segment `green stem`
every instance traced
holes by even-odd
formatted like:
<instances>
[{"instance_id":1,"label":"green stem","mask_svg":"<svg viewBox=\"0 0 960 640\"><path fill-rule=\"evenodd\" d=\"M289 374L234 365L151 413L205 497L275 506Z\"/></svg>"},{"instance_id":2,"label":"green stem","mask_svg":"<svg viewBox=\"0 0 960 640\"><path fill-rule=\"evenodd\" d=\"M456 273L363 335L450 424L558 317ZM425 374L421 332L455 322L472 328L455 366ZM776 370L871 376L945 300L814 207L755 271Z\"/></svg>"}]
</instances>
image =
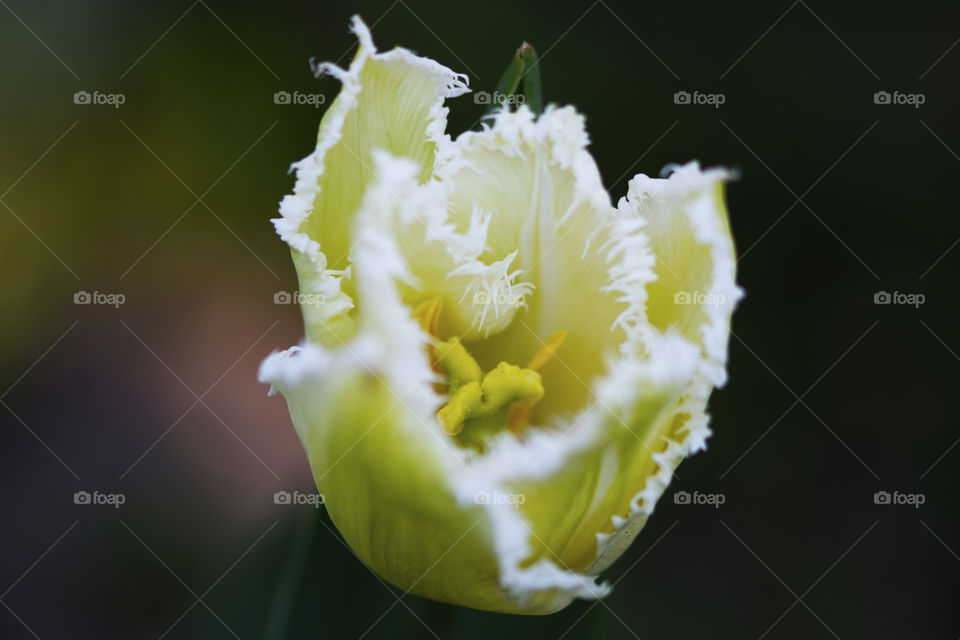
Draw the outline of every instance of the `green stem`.
<instances>
[{"instance_id":1,"label":"green stem","mask_svg":"<svg viewBox=\"0 0 960 640\"><path fill-rule=\"evenodd\" d=\"M263 640L283 640L287 638L295 607L302 584L320 516L318 508L308 509L306 514L299 522L270 606Z\"/></svg>"}]
</instances>

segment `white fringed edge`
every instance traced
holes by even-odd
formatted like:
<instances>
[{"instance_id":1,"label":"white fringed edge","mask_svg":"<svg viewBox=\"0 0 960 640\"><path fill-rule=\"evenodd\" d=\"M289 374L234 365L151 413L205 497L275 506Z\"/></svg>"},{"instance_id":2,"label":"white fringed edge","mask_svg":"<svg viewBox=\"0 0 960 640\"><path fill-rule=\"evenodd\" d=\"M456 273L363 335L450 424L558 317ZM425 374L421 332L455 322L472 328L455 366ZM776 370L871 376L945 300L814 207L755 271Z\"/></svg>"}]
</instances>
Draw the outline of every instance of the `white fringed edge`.
<instances>
[{"instance_id":1,"label":"white fringed edge","mask_svg":"<svg viewBox=\"0 0 960 640\"><path fill-rule=\"evenodd\" d=\"M618 208L621 215L628 218L643 219L643 202L650 199L659 202L669 199L681 200L695 195L693 203L682 208L699 244L709 247L713 266L713 280L705 294L720 302L702 306L709 320L701 329L704 350L706 357L700 372L712 386L719 388L725 384L727 376L726 370L727 352L731 316L736 305L743 296L743 292L735 283L736 264L732 241L715 210L715 187L736 177L732 172L724 169L701 170L696 161L673 168L668 178L656 179L640 173L629 182L628 195L619 201ZM653 339L655 332L644 331L645 341Z\"/></svg>"},{"instance_id":2,"label":"white fringed edge","mask_svg":"<svg viewBox=\"0 0 960 640\"><path fill-rule=\"evenodd\" d=\"M366 203L360 210L367 213L361 221L359 215L355 227L358 236L368 233L368 228L377 227L399 234L415 234L418 242L439 242L454 264L447 277L463 276L469 279L459 303L478 293L486 293L494 304L472 305L472 317L465 319L472 330L489 334L508 325L516 312L525 305L525 298L532 293L533 285L521 280L522 271L511 268L517 252L487 265L479 259L487 244L490 215L477 209L472 212L471 223L464 233L458 232L450 217L447 201L450 184L432 179L422 186L417 183L418 167L410 160L393 157L385 151L373 151L375 172L381 181L368 189L368 196L377 202Z\"/></svg>"},{"instance_id":3,"label":"white fringed edge","mask_svg":"<svg viewBox=\"0 0 960 640\"><path fill-rule=\"evenodd\" d=\"M501 110L494 115L492 127L487 121L482 122L482 131L469 131L462 134L449 146L443 159L437 163L435 173L441 182L451 182L454 175L471 164L466 155L473 150L484 149L497 151L509 157L524 157L524 147L544 146L551 150L550 161L560 167L572 171L575 181L575 206L585 201L598 208L611 208L610 198L603 186L599 172L592 157L586 149L590 139L586 132L584 117L571 106L560 107L550 106L538 117L525 105L521 105L517 111Z\"/></svg>"},{"instance_id":4,"label":"white fringed edge","mask_svg":"<svg viewBox=\"0 0 960 640\"><path fill-rule=\"evenodd\" d=\"M642 204L645 199L651 198L661 202L669 198L680 200L693 194L699 194L692 204L683 208L698 243L709 247L713 266L713 281L705 293L722 302L704 305L708 320L702 327L704 357L700 357L696 373L674 415L685 414L690 416L680 431L680 441L665 437L668 449L652 456L659 470L647 478L645 487L631 499L628 517L612 517L613 530L608 533L597 533L598 555L590 571L602 571L630 544L654 509L657 502L669 486L675 470L684 459L706 448L706 441L712 434L705 409L711 390L723 386L727 378L726 367L731 314L744 293L735 283L736 262L732 242L715 211L714 189L718 184L735 178L735 174L723 169L701 170L697 161L682 166L673 167L668 178L656 179L640 174L630 180L627 197L621 199L618 205L620 216L644 227ZM628 325L639 319L638 332L644 345L649 346L663 338L661 333L646 323L645 295L643 303L631 304L632 312L623 314Z\"/></svg>"}]
</instances>

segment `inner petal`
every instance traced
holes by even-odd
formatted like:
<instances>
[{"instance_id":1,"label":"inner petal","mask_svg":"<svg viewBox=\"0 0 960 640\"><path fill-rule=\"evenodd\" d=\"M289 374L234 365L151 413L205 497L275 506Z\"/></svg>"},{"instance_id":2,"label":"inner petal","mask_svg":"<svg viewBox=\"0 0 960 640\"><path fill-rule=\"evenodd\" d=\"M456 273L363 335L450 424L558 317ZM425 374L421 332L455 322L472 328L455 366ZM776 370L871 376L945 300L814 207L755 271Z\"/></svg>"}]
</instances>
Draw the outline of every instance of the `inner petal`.
<instances>
[{"instance_id":1,"label":"inner petal","mask_svg":"<svg viewBox=\"0 0 960 640\"><path fill-rule=\"evenodd\" d=\"M553 360L542 369L545 397L531 409L532 423L543 424L556 414L579 411L590 400L590 381L605 370L605 360L626 337L615 321L626 307L608 287L610 282L604 246L610 238L609 225L615 214L591 157L584 149L583 119L571 109L550 110L536 121L528 110L500 114L491 130L463 135L456 142L461 154L454 170L443 178L451 181L450 215L458 230L468 229L472 213L478 209L491 215L485 248L479 259L491 263L517 252L512 267L520 271L520 280L533 286L531 292L508 326L487 338L469 337L464 340L485 371L502 362L527 362L556 331L566 332L566 339Z\"/></svg>"}]
</instances>

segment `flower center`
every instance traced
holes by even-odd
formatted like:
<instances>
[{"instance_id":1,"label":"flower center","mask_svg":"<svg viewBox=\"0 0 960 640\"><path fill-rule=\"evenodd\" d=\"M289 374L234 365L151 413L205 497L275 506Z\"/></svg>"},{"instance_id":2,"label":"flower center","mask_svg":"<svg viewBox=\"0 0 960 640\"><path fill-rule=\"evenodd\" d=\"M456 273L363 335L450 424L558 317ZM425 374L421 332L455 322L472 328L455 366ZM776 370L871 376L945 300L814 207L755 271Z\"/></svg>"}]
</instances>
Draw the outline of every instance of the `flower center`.
<instances>
[{"instance_id":1,"label":"flower center","mask_svg":"<svg viewBox=\"0 0 960 640\"><path fill-rule=\"evenodd\" d=\"M545 394L539 372L567 337L565 331L557 331L549 337L536 352L524 368L502 361L486 374L457 337L444 341L437 341L431 348L431 359L437 372L444 376L449 400L438 411L437 415L443 429L460 444L483 451L487 439L506 428L517 435L529 425L530 410ZM421 303L414 312L414 317L433 338L438 339L436 332L443 300L439 297Z\"/></svg>"}]
</instances>

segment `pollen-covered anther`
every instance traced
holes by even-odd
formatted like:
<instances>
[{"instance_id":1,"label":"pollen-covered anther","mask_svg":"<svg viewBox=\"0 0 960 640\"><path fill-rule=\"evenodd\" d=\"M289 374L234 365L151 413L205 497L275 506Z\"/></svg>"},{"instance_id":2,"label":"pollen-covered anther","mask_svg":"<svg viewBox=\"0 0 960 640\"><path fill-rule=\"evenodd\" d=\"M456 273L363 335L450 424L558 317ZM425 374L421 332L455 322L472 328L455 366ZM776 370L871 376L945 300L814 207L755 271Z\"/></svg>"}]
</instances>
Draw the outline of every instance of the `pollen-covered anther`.
<instances>
[{"instance_id":1,"label":"pollen-covered anther","mask_svg":"<svg viewBox=\"0 0 960 640\"><path fill-rule=\"evenodd\" d=\"M507 426L507 410L512 406L531 406L543 397L544 391L539 373L533 370L502 362L485 374L456 337L439 345L436 350L439 364L447 376L449 400L438 412L438 418L446 433L455 436L460 434L469 421L482 430L497 431ZM466 444L477 444L474 438L468 438Z\"/></svg>"}]
</instances>

